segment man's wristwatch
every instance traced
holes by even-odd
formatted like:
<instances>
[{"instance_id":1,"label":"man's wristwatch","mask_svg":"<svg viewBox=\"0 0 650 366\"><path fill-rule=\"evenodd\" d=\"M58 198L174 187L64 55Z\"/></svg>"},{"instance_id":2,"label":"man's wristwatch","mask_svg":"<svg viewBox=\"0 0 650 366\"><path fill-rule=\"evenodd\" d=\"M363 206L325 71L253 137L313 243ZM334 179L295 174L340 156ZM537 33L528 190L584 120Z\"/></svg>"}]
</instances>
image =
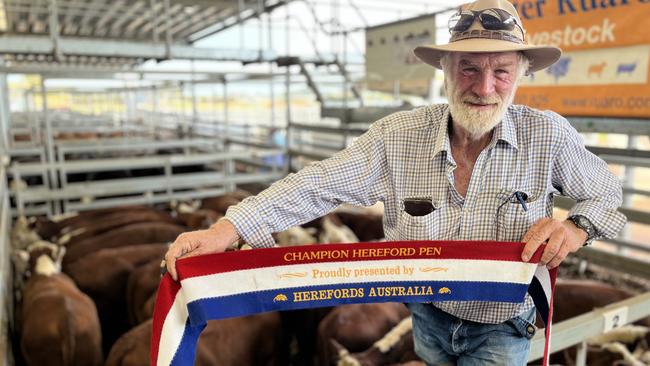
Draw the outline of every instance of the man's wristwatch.
<instances>
[{"instance_id":1,"label":"man's wristwatch","mask_svg":"<svg viewBox=\"0 0 650 366\"><path fill-rule=\"evenodd\" d=\"M568 216L568 220L572 221L577 227L583 230L587 233L587 238L583 246L589 245L599 236L595 227L588 218L582 215L573 215L569 217Z\"/></svg>"}]
</instances>

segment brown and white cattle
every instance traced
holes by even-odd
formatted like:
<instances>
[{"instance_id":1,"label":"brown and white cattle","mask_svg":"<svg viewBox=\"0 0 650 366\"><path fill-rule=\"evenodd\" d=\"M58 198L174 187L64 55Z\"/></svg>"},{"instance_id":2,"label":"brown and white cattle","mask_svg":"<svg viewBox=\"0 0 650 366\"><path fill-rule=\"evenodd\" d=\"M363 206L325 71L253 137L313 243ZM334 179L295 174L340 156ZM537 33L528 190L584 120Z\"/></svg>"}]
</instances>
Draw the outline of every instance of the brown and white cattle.
<instances>
[{"instance_id":1,"label":"brown and white cattle","mask_svg":"<svg viewBox=\"0 0 650 366\"><path fill-rule=\"evenodd\" d=\"M141 210L117 212L104 215L99 219L94 219L82 224L74 229L69 226L65 233L59 236L58 242L65 245L70 248L85 240L116 229L122 227L138 223L153 222L157 222L173 224L179 223L179 221L173 218L167 212L150 209L151 210Z\"/></svg>"},{"instance_id":2,"label":"brown and white cattle","mask_svg":"<svg viewBox=\"0 0 650 366\"><path fill-rule=\"evenodd\" d=\"M24 249L29 245L37 241L40 241L41 239L37 232L30 227L31 226L28 220L23 216L19 216L16 220L12 229L11 236L11 242L12 248L20 250L20 249Z\"/></svg>"},{"instance_id":3,"label":"brown and white cattle","mask_svg":"<svg viewBox=\"0 0 650 366\"><path fill-rule=\"evenodd\" d=\"M239 191L230 192L220 196L215 197L211 197L202 199L201 204L201 208L205 209L209 209L220 213L225 214L228 208L229 207L237 204L250 195L250 193L243 191L237 190Z\"/></svg>"},{"instance_id":4,"label":"brown and white cattle","mask_svg":"<svg viewBox=\"0 0 650 366\"><path fill-rule=\"evenodd\" d=\"M303 245L314 244L318 242L318 240L315 235L318 229L314 228L304 228L300 226L295 226L287 229L274 235L277 245L281 247L292 246L298 246Z\"/></svg>"},{"instance_id":5,"label":"brown and white cattle","mask_svg":"<svg viewBox=\"0 0 650 366\"><path fill-rule=\"evenodd\" d=\"M209 227L218 220L223 217L223 214L213 210L209 209L199 209L192 212L181 212L177 213L176 217L181 223L187 227L192 230L196 230L205 229Z\"/></svg>"},{"instance_id":6,"label":"brown and white cattle","mask_svg":"<svg viewBox=\"0 0 650 366\"><path fill-rule=\"evenodd\" d=\"M401 320L399 324L392 329L385 335L365 351L358 353L351 353L337 342L332 340L333 344L338 351L339 360L337 362L337 366L367 366L390 365L406 362L419 360L414 352L414 348L412 332L412 319L410 316Z\"/></svg>"},{"instance_id":7,"label":"brown and white cattle","mask_svg":"<svg viewBox=\"0 0 650 366\"><path fill-rule=\"evenodd\" d=\"M72 280L64 274L58 273L54 262L46 255L40 255L32 277L27 281L24 290L22 307L21 348L26 365L50 365L55 366L102 365L101 332L97 311L92 300L78 289Z\"/></svg>"},{"instance_id":8,"label":"brown and white cattle","mask_svg":"<svg viewBox=\"0 0 650 366\"><path fill-rule=\"evenodd\" d=\"M126 290L126 299L128 310L129 320L132 326L139 324L153 316L152 302L155 301L155 297L160 281L160 259L155 259L133 270L128 279Z\"/></svg>"},{"instance_id":9,"label":"brown and white cattle","mask_svg":"<svg viewBox=\"0 0 650 366\"><path fill-rule=\"evenodd\" d=\"M90 210L72 214L67 214L61 218L54 218L50 219L42 217L36 217L34 223L35 229L42 238L49 240L52 238L83 227L90 223L98 221L104 216L116 213L126 214L126 212L147 211L151 211L152 208L142 205L131 205L129 206L124 206L107 208Z\"/></svg>"},{"instance_id":10,"label":"brown and white cattle","mask_svg":"<svg viewBox=\"0 0 650 366\"><path fill-rule=\"evenodd\" d=\"M208 366L218 365L223 366L281 366L289 364L282 360L278 360L278 351L282 338L280 318L278 312L270 312L243 317L209 321L202 333L197 346L195 365ZM152 321L148 320L137 326L123 336L115 343L108 356L105 366L135 366L148 365L149 361Z\"/></svg>"},{"instance_id":11,"label":"brown and white cattle","mask_svg":"<svg viewBox=\"0 0 650 366\"><path fill-rule=\"evenodd\" d=\"M358 238L350 228L343 224L336 214L331 213L321 218L321 230L319 234L319 243L352 243L359 242Z\"/></svg>"},{"instance_id":12,"label":"brown and white cattle","mask_svg":"<svg viewBox=\"0 0 650 366\"><path fill-rule=\"evenodd\" d=\"M103 343L104 350L108 352L113 342L131 327L128 317L127 304L127 283L130 275L136 268L153 260L160 261L167 249L167 244L150 244L148 245L137 245L104 249L91 253L67 266L65 270L77 284L81 290L92 298L97 307L102 325Z\"/></svg>"},{"instance_id":13,"label":"brown and white cattle","mask_svg":"<svg viewBox=\"0 0 650 366\"><path fill-rule=\"evenodd\" d=\"M342 223L348 227L353 231L360 241L365 242L380 240L384 238L383 223L383 217L384 216L372 213L357 213L342 211L335 211L336 214Z\"/></svg>"},{"instance_id":14,"label":"brown and white cattle","mask_svg":"<svg viewBox=\"0 0 650 366\"><path fill-rule=\"evenodd\" d=\"M409 316L408 308L400 303L377 303L375 304L352 304L344 305L334 308L320 323L318 329L318 341L317 346L318 364L322 366L335 365L338 359L338 349L332 344L333 339L352 353L361 352L367 349L384 336L388 331L392 329L403 319Z\"/></svg>"},{"instance_id":15,"label":"brown and white cattle","mask_svg":"<svg viewBox=\"0 0 650 366\"><path fill-rule=\"evenodd\" d=\"M69 249L63 261L63 265L65 272L71 264L79 259L102 249L112 248L140 244L173 242L181 233L187 230L185 227L173 224L158 222L143 222L129 225L115 229L97 236L85 239L77 243Z\"/></svg>"}]
</instances>

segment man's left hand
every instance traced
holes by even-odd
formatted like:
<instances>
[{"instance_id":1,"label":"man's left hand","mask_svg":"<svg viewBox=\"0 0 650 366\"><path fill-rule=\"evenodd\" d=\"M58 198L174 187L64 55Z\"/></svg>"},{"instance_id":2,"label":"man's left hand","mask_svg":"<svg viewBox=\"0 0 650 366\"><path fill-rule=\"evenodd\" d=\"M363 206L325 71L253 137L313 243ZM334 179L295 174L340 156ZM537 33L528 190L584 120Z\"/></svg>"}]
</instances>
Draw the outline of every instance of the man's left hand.
<instances>
[{"instance_id":1,"label":"man's left hand","mask_svg":"<svg viewBox=\"0 0 650 366\"><path fill-rule=\"evenodd\" d=\"M545 265L550 269L557 267L566 257L570 253L575 252L582 247L587 238L587 233L569 220L562 221L551 218L541 218L524 234L522 241L526 244L522 253L522 260L526 262L531 258L533 253L545 242L547 242L546 246L543 252L540 264Z\"/></svg>"}]
</instances>

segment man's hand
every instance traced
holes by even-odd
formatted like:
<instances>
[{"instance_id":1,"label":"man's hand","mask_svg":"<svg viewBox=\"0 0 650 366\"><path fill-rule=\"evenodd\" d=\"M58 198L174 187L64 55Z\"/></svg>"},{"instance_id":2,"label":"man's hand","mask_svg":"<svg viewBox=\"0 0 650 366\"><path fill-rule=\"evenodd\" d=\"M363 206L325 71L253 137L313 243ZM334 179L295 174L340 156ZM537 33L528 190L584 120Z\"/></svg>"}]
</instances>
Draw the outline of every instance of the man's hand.
<instances>
[{"instance_id":1,"label":"man's hand","mask_svg":"<svg viewBox=\"0 0 650 366\"><path fill-rule=\"evenodd\" d=\"M234 226L227 220L222 219L213 225L208 229L189 232L180 234L170 247L165 255L166 268L174 280L177 280L176 263L177 259L207 254L224 252L227 248L240 238Z\"/></svg>"},{"instance_id":2,"label":"man's hand","mask_svg":"<svg viewBox=\"0 0 650 366\"><path fill-rule=\"evenodd\" d=\"M522 260L526 262L531 258L533 253L545 242L548 242L543 252L540 264L546 265L548 269L556 268L566 257L569 253L576 252L585 242L587 238L587 233L583 230L577 227L570 220L560 221L556 219L548 218L542 218L533 225L526 233L523 237L522 241L526 243L522 255Z\"/></svg>"}]
</instances>

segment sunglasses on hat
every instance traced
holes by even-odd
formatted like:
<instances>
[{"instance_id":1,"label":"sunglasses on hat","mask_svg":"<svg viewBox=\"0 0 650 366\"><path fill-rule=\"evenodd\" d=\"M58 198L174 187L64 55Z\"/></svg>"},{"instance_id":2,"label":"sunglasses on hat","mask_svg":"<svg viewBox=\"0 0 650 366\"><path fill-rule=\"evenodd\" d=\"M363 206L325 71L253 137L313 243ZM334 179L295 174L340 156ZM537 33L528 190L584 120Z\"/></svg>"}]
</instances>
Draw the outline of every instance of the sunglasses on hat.
<instances>
[{"instance_id":1,"label":"sunglasses on hat","mask_svg":"<svg viewBox=\"0 0 650 366\"><path fill-rule=\"evenodd\" d=\"M477 11L473 10L462 10L452 16L449 20L448 25L450 33L453 32L462 32L468 30L477 17L484 28L488 30L499 30L512 31L516 25L519 28L524 36L524 30L518 23L515 17L503 9L491 8Z\"/></svg>"}]
</instances>

